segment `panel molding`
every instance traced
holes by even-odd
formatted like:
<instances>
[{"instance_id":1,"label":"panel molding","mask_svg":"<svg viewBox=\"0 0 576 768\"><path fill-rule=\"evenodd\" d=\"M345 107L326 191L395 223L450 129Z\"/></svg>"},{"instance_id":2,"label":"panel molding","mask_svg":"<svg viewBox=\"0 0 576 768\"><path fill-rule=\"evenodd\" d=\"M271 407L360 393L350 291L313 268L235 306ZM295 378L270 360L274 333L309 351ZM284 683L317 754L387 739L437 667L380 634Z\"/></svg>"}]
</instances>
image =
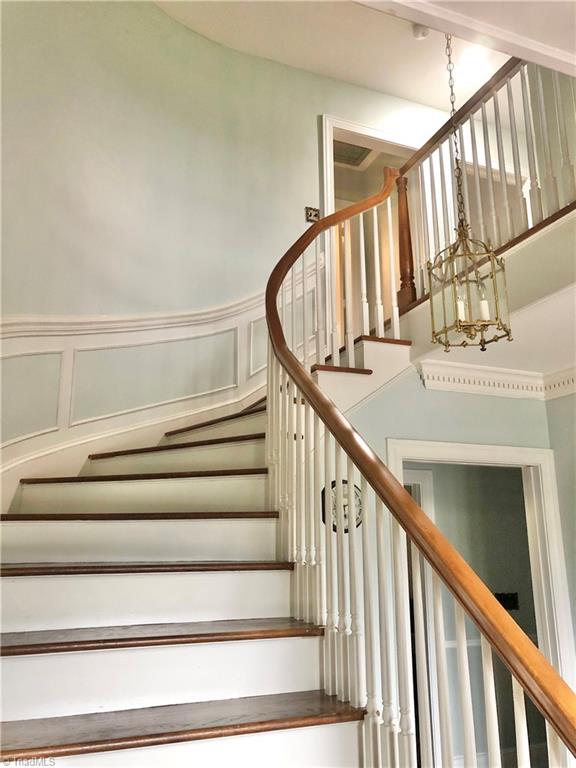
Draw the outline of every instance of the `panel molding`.
<instances>
[{"instance_id":1,"label":"panel molding","mask_svg":"<svg viewBox=\"0 0 576 768\"><path fill-rule=\"evenodd\" d=\"M426 389L505 397L544 400L553 399L576 393L576 369L570 368L547 374L542 373L442 361L438 360L423 360L416 367Z\"/></svg>"}]
</instances>

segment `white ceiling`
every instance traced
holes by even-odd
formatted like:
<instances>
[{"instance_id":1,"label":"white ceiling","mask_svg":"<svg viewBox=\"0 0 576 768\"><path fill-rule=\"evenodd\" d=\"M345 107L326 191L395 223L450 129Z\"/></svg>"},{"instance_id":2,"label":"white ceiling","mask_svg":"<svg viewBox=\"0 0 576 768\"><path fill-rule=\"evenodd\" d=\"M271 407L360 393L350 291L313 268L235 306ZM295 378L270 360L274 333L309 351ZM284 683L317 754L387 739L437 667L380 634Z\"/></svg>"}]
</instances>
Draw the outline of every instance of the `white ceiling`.
<instances>
[{"instance_id":1,"label":"white ceiling","mask_svg":"<svg viewBox=\"0 0 576 768\"><path fill-rule=\"evenodd\" d=\"M383 92L446 111L449 106L448 100L444 34L433 31L424 40L415 40L410 22L355 2L292 2L276 1L240 2L157 2L166 13L205 37L236 50ZM461 105L507 60L509 56L459 40L454 41L457 104Z\"/></svg>"},{"instance_id":2,"label":"white ceiling","mask_svg":"<svg viewBox=\"0 0 576 768\"><path fill-rule=\"evenodd\" d=\"M490 2L486 0L465 1L453 0L359 0L370 7L439 29L527 60L576 76L576 3L572 0L499 0Z\"/></svg>"}]
</instances>

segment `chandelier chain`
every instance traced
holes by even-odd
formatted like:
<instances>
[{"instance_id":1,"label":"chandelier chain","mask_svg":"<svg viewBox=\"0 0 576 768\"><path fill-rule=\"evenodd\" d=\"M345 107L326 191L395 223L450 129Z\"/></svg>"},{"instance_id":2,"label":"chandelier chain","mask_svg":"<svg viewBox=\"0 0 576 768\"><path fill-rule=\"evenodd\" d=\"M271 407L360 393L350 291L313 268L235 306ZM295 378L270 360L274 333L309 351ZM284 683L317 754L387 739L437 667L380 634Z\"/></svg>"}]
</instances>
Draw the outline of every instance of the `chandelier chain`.
<instances>
[{"instance_id":1,"label":"chandelier chain","mask_svg":"<svg viewBox=\"0 0 576 768\"><path fill-rule=\"evenodd\" d=\"M462 171L460 159L460 151L458 138L457 127L455 119L456 109L455 105L456 99L454 87L454 64L452 58L452 36L449 34L445 34L446 44L445 51L448 62L447 69L449 76L448 82L450 90L450 102L451 108L450 115L452 126L452 133L451 137L453 145L454 163L454 176L456 180L457 194L458 226L459 231L467 229L462 180Z\"/></svg>"}]
</instances>

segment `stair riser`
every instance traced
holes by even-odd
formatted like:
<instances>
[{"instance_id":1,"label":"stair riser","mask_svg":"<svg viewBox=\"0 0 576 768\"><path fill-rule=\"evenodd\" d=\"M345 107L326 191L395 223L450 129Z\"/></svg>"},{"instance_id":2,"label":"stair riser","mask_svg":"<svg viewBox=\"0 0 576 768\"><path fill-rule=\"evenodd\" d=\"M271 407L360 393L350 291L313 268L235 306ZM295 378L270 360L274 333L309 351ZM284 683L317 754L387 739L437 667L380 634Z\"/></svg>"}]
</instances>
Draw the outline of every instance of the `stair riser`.
<instances>
[{"instance_id":1,"label":"stair riser","mask_svg":"<svg viewBox=\"0 0 576 768\"><path fill-rule=\"evenodd\" d=\"M188 471L197 470L251 468L266 466L264 440L242 442L165 451L136 454L89 461L81 474L86 475L123 474L153 472Z\"/></svg>"},{"instance_id":2,"label":"stair riser","mask_svg":"<svg viewBox=\"0 0 576 768\"><path fill-rule=\"evenodd\" d=\"M316 689L320 687L321 651L321 637L306 638L281 638L156 647L51 654L2 658L0 666L2 673L2 703L3 721L124 709Z\"/></svg>"},{"instance_id":3,"label":"stair riser","mask_svg":"<svg viewBox=\"0 0 576 768\"><path fill-rule=\"evenodd\" d=\"M22 577L5 577L0 582L2 605L2 627L4 632L113 625L275 617L290 615L290 595L291 571L230 571L226 572L128 574Z\"/></svg>"},{"instance_id":4,"label":"stair riser","mask_svg":"<svg viewBox=\"0 0 576 768\"><path fill-rule=\"evenodd\" d=\"M25 562L126 561L207 560L276 560L276 519L239 519L225 520L215 520L93 521L8 522L2 524L2 559L4 563Z\"/></svg>"},{"instance_id":5,"label":"stair riser","mask_svg":"<svg viewBox=\"0 0 576 768\"><path fill-rule=\"evenodd\" d=\"M216 511L262 511L267 509L267 475L235 475L219 477L202 477L170 479L38 484L22 485L19 501L10 511L14 512L40 514L45 513L86 512L94 513L109 512Z\"/></svg>"},{"instance_id":6,"label":"stair riser","mask_svg":"<svg viewBox=\"0 0 576 768\"><path fill-rule=\"evenodd\" d=\"M78 755L57 759L58 768L157 768L161 766L189 766L222 768L228 766L241 768L295 768L360 768L360 760L362 727L360 723L352 722L258 733L180 743L162 746Z\"/></svg>"},{"instance_id":7,"label":"stair riser","mask_svg":"<svg viewBox=\"0 0 576 768\"><path fill-rule=\"evenodd\" d=\"M266 413L262 412L224 421L210 426L200 428L163 438L162 443L170 444L223 437L230 437L261 432L266 431Z\"/></svg>"}]
</instances>

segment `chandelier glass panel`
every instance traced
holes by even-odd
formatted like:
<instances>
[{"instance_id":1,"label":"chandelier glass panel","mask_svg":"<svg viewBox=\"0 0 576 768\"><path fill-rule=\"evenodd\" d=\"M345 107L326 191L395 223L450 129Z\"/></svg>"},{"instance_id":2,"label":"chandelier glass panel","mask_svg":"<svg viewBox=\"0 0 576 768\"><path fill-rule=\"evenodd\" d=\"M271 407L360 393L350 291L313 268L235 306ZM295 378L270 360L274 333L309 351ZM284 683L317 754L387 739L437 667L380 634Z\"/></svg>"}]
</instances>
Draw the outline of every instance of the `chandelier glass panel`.
<instances>
[{"instance_id":1,"label":"chandelier glass panel","mask_svg":"<svg viewBox=\"0 0 576 768\"><path fill-rule=\"evenodd\" d=\"M504 263L502 257L497 257L490 245L472 237L466 218L462 186L462 175L456 123L451 37L446 35L446 53L448 60L452 126L452 133L449 139L453 145L458 217L455 241L435 255L428 265L432 330L432 341L443 345L446 351L455 346L479 346L483 352L488 344L505 337L512 341L509 320L509 312Z\"/></svg>"}]
</instances>

